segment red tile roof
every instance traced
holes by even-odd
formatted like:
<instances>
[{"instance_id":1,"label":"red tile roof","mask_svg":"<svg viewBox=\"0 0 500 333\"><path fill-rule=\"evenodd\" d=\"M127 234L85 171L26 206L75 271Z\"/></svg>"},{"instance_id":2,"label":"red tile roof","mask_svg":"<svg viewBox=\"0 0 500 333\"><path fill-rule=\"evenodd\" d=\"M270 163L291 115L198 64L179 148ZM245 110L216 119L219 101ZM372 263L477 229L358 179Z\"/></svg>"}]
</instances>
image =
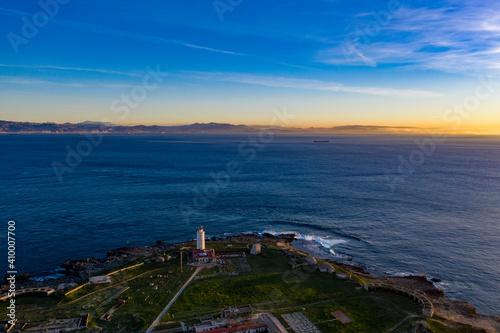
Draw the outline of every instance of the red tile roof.
<instances>
[{"instance_id":1,"label":"red tile roof","mask_svg":"<svg viewBox=\"0 0 500 333\"><path fill-rule=\"evenodd\" d=\"M263 327L267 326L263 324L248 324L250 325L245 325L232 327L228 328L227 331L228 333L231 332L239 332L262 327Z\"/></svg>"},{"instance_id":2,"label":"red tile roof","mask_svg":"<svg viewBox=\"0 0 500 333\"><path fill-rule=\"evenodd\" d=\"M193 255L195 258L199 258L204 257L202 258L208 257L213 257L212 250L208 249L203 250L195 249L193 251Z\"/></svg>"}]
</instances>

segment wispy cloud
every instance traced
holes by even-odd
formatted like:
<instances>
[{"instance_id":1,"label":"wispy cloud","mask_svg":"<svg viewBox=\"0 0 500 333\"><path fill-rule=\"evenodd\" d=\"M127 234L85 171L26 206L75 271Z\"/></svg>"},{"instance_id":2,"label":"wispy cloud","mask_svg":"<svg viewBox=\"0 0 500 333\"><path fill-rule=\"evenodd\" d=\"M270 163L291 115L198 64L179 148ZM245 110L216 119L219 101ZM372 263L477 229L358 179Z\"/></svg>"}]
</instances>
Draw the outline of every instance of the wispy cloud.
<instances>
[{"instance_id":1,"label":"wispy cloud","mask_svg":"<svg viewBox=\"0 0 500 333\"><path fill-rule=\"evenodd\" d=\"M12 77L0 77L0 83L10 84L27 85L35 85L46 84L50 83L50 82L42 80L28 78Z\"/></svg>"},{"instance_id":2,"label":"wispy cloud","mask_svg":"<svg viewBox=\"0 0 500 333\"><path fill-rule=\"evenodd\" d=\"M62 80L54 81L55 80L37 79L33 78L31 73L26 77L21 75L15 76L0 76L0 83L4 83L20 85L55 85L73 87L93 87L97 86L105 88L117 89L137 87L137 83L133 79L142 78L146 75L144 71L132 71L126 72L95 68L87 68L69 67L46 65L29 65L7 64L0 64L0 68L26 69L31 72L38 71L48 71L76 72L105 74L104 78L101 76L91 76L84 80L82 76L78 76L78 82L74 82ZM169 72L160 72L159 75L168 76Z\"/></svg>"},{"instance_id":3,"label":"wispy cloud","mask_svg":"<svg viewBox=\"0 0 500 333\"><path fill-rule=\"evenodd\" d=\"M347 59L342 49L346 44L340 44L335 47L322 50L317 54L317 61L330 64L374 66L381 64L390 64L421 69L433 69L453 72L495 69L500 68L500 4L492 2L485 3L465 1L459 4L449 0L447 5L443 8L415 8L403 7L393 16L389 24L383 27L379 35L375 36L368 42L360 42L356 47L358 57ZM360 17L364 20L375 20L372 18Z\"/></svg>"},{"instance_id":4,"label":"wispy cloud","mask_svg":"<svg viewBox=\"0 0 500 333\"><path fill-rule=\"evenodd\" d=\"M215 53L237 56L249 57L266 61L290 67L309 69L315 69L310 67L290 63L274 59L259 55L244 53L201 45L181 40L160 37L131 32L95 24L77 22L56 18L50 18L50 22L61 26L68 27L97 34L118 37L130 38L142 41L166 45L177 45L189 48L197 49ZM0 7L0 13L7 15L19 17L20 16L31 16L31 14L26 12Z\"/></svg>"},{"instance_id":5,"label":"wispy cloud","mask_svg":"<svg viewBox=\"0 0 500 333\"><path fill-rule=\"evenodd\" d=\"M60 81L44 80L22 77L0 76L0 84L19 85L41 85L43 86L52 85L81 88L98 87L109 88L113 89L132 88L138 86L131 84L114 83L100 82L94 82L96 81L82 83L80 82L68 82Z\"/></svg>"},{"instance_id":6,"label":"wispy cloud","mask_svg":"<svg viewBox=\"0 0 500 333\"><path fill-rule=\"evenodd\" d=\"M338 92L343 92L368 95L408 98L420 98L439 97L443 94L417 89L400 89L380 87L352 86L347 86L339 83L322 81L313 79L303 79L269 76L248 74L236 73L204 72L184 72L192 78L233 82L257 85L280 88L286 88L323 91Z\"/></svg>"},{"instance_id":7,"label":"wispy cloud","mask_svg":"<svg viewBox=\"0 0 500 333\"><path fill-rule=\"evenodd\" d=\"M0 67L9 68L17 68L33 70L52 70L69 71L86 72L108 74L113 74L134 77L139 77L142 75L137 72L126 72L116 71L104 69L86 68L70 67L57 66L47 65L29 65L7 64L0 64Z\"/></svg>"},{"instance_id":8,"label":"wispy cloud","mask_svg":"<svg viewBox=\"0 0 500 333\"><path fill-rule=\"evenodd\" d=\"M243 55L245 54L221 49L204 46L184 41L146 35L132 32L128 32L113 28L95 24L83 23L56 18L51 18L50 21L55 24L95 33L114 36L128 37L140 40L153 42L161 44L174 44L184 46L190 48L202 49L207 51L227 54L236 55ZM7 15L14 16L31 16L32 14L26 12L0 7L0 12Z\"/></svg>"},{"instance_id":9,"label":"wispy cloud","mask_svg":"<svg viewBox=\"0 0 500 333\"><path fill-rule=\"evenodd\" d=\"M190 79L213 80L265 86L279 88L284 88L338 92L343 92L369 95L408 98L420 98L439 97L443 94L419 89L400 89L385 87L349 86L335 82L330 82L313 79L305 79L238 73L184 71L182 71L181 77ZM43 80L18 76L4 76L0 78L0 83L4 83L20 85L48 85L46 84L74 87L87 87L98 86L111 89L130 88L136 86L132 84L104 81L98 81L92 80L88 81L71 82ZM128 77L140 77L143 75L138 72L122 72L102 69L86 68L79 68L44 65L18 65L0 64L0 67L11 68L20 68L32 70L46 70L69 71L99 73L120 75ZM172 74L168 72L161 72L158 74L166 76Z\"/></svg>"},{"instance_id":10,"label":"wispy cloud","mask_svg":"<svg viewBox=\"0 0 500 333\"><path fill-rule=\"evenodd\" d=\"M0 77L0 83L18 85L58 85L62 86L81 87L90 87L90 85L79 83L65 82L61 82L42 80L29 78L17 77Z\"/></svg>"}]
</instances>

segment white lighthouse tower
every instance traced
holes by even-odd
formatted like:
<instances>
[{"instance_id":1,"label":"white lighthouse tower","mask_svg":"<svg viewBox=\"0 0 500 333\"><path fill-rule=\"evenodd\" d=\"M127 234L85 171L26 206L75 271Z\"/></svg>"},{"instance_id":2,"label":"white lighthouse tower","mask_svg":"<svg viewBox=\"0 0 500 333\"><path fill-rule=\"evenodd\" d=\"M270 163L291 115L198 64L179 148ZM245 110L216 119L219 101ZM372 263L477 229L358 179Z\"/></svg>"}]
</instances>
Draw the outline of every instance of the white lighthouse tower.
<instances>
[{"instance_id":1,"label":"white lighthouse tower","mask_svg":"<svg viewBox=\"0 0 500 333\"><path fill-rule=\"evenodd\" d=\"M203 226L202 226L198 229L197 234L197 249L200 250L204 250L205 248L205 233L203 229Z\"/></svg>"}]
</instances>

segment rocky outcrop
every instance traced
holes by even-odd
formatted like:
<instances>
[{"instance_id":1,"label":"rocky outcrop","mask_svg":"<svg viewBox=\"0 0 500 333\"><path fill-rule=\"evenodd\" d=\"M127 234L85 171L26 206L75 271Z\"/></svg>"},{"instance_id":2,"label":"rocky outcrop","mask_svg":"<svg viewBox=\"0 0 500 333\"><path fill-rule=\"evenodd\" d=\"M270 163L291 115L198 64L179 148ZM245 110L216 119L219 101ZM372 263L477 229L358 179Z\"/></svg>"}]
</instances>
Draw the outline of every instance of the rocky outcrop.
<instances>
[{"instance_id":1,"label":"rocky outcrop","mask_svg":"<svg viewBox=\"0 0 500 333\"><path fill-rule=\"evenodd\" d=\"M105 260L92 258L86 258L88 259L74 260L69 260L63 263L61 267L65 269L65 274L73 276L80 277L86 273L94 272L97 269L101 268L101 269L105 267Z\"/></svg>"},{"instance_id":2,"label":"rocky outcrop","mask_svg":"<svg viewBox=\"0 0 500 333\"><path fill-rule=\"evenodd\" d=\"M107 259L110 260L116 259L120 260L125 259L134 259L145 256L150 256L154 254L162 251L162 247L159 245L154 245L150 247L137 247L139 246L132 247L124 247L110 251L106 255Z\"/></svg>"}]
</instances>

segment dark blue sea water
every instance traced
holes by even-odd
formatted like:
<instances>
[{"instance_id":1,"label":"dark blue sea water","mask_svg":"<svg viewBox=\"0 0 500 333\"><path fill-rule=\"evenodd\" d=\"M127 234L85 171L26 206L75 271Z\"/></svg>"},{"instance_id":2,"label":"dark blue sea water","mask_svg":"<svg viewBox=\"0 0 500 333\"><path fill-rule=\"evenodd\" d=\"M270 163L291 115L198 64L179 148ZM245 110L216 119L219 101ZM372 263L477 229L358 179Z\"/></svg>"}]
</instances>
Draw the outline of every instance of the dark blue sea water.
<instances>
[{"instance_id":1,"label":"dark blue sea water","mask_svg":"<svg viewBox=\"0 0 500 333\"><path fill-rule=\"evenodd\" d=\"M251 135L217 135L184 134L156 136L107 136L59 181L52 167L54 161L64 165L68 146L76 150L80 141L88 141L83 135L0 135L0 178L1 240L4 245L8 220L15 220L17 229L17 268L21 272L50 274L64 261L92 256L103 257L108 250L127 245L150 245L157 240L175 242L193 238L197 227L202 224L209 235L250 231L292 231L317 239L336 253L351 256L355 262L386 272L423 274L444 280L440 285L451 298L468 300L484 313L500 314L500 150L500 140L496 138L451 138L437 145L436 150L410 172L407 165L400 168L405 176L391 191L386 175L397 175L400 154L406 161L417 148L413 137L328 136L329 143L312 143L320 137L296 136L276 136L253 154ZM228 162L230 169L238 163L239 173L227 177ZM3 244L5 258L0 260L2 270L6 272L7 252ZM413 153L413 161L418 161L418 153Z\"/></svg>"}]
</instances>

